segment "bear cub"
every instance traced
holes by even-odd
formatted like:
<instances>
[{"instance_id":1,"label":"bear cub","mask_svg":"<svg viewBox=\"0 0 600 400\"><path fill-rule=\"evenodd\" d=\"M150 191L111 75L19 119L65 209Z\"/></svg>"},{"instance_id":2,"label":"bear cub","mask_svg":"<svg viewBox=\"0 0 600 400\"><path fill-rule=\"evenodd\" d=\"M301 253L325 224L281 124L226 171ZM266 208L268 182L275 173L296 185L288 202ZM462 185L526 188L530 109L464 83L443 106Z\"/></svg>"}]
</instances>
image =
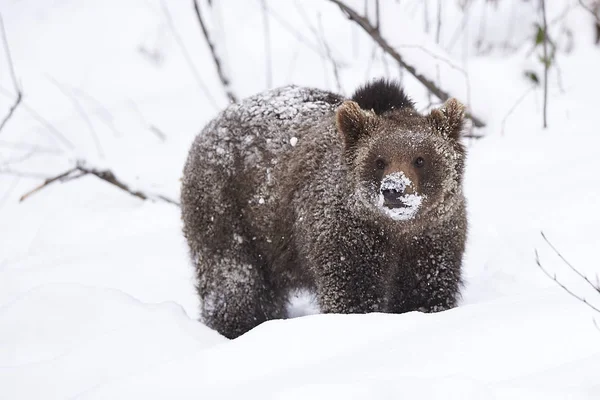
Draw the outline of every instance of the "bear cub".
<instances>
[{"instance_id":1,"label":"bear cub","mask_svg":"<svg viewBox=\"0 0 600 400\"><path fill-rule=\"evenodd\" d=\"M461 266L467 232L466 205L462 187L465 151L460 139L465 117L465 107L453 98L424 116L420 114L396 82L376 80L358 89L349 100L328 91L292 86L274 89L229 106L205 127L192 144L183 173L181 195L183 230L197 274L202 321L228 338L236 338L266 320L285 318L288 298L295 290L306 289L314 291L321 311L325 313L362 313L375 312L402 313L416 310L433 313L456 306L461 286Z\"/></svg>"}]
</instances>

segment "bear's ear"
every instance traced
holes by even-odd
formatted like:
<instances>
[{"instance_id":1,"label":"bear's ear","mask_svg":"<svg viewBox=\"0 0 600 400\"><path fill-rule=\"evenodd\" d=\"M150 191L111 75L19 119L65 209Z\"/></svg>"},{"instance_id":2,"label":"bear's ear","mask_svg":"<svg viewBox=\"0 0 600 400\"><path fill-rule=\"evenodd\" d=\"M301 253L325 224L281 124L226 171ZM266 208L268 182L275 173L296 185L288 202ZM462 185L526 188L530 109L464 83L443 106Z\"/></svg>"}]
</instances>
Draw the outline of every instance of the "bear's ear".
<instances>
[{"instance_id":1,"label":"bear's ear","mask_svg":"<svg viewBox=\"0 0 600 400\"><path fill-rule=\"evenodd\" d=\"M460 138L464 127L465 113L465 106L454 98L451 98L446 101L442 107L437 109L432 110L428 117L428 118L434 129L436 131L446 137L456 140Z\"/></svg>"},{"instance_id":2,"label":"bear's ear","mask_svg":"<svg viewBox=\"0 0 600 400\"><path fill-rule=\"evenodd\" d=\"M355 101L344 101L339 107L336 112L336 124L338 131L342 137L346 146L350 147L354 145L360 137L368 134L368 129L369 121L372 117L371 113L360 108L360 106Z\"/></svg>"}]
</instances>

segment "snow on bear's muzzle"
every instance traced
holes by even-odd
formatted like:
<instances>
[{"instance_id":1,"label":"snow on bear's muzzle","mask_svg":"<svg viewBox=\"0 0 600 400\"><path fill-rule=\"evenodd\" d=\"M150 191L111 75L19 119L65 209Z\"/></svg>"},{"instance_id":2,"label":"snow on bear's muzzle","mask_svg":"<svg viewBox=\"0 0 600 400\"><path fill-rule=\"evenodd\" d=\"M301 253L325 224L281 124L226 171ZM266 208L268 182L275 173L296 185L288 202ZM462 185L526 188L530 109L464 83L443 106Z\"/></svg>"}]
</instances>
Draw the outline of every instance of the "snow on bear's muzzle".
<instances>
[{"instance_id":1,"label":"snow on bear's muzzle","mask_svg":"<svg viewBox=\"0 0 600 400\"><path fill-rule=\"evenodd\" d=\"M412 181L402 172L397 172L386 175L381 182L377 204L380 210L394 220L407 220L413 218L419 209L422 202L423 196L414 191Z\"/></svg>"}]
</instances>

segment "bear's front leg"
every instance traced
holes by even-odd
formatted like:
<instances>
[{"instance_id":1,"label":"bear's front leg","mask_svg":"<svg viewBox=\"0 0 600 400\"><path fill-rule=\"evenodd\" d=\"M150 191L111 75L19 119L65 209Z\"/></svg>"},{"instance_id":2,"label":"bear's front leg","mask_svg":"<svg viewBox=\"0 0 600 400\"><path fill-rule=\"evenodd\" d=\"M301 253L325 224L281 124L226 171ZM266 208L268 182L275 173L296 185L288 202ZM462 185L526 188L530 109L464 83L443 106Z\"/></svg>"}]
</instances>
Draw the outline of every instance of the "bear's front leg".
<instances>
[{"instance_id":1,"label":"bear's front leg","mask_svg":"<svg viewBox=\"0 0 600 400\"><path fill-rule=\"evenodd\" d=\"M362 246L349 247L344 244L338 244L334 252L324 252L324 257L320 257L316 275L317 297L322 313L365 313L383 311L384 295L384 279L380 262L373 257L372 250Z\"/></svg>"},{"instance_id":2,"label":"bear's front leg","mask_svg":"<svg viewBox=\"0 0 600 400\"><path fill-rule=\"evenodd\" d=\"M401 313L413 311L436 312L447 310L456 306L460 297L462 256L464 243L448 233L447 235L423 236L415 239L411 245L411 250L407 256L401 258L396 271L390 282L390 294L389 311L395 313Z\"/></svg>"}]
</instances>

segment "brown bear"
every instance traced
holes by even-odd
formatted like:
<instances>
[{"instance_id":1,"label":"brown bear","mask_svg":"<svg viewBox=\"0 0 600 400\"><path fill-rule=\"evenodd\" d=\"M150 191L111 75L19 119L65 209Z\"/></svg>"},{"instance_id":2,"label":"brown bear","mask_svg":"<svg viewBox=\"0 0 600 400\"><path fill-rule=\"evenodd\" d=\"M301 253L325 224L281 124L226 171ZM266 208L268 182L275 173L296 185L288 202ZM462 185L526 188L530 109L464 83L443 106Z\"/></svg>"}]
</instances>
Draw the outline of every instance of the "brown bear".
<instances>
[{"instance_id":1,"label":"brown bear","mask_svg":"<svg viewBox=\"0 0 600 400\"><path fill-rule=\"evenodd\" d=\"M462 184L465 153L460 137L464 122L464 107L454 98L426 115L419 114L398 84L379 79L359 88L349 100L327 91L291 86L265 92L228 107L206 126L193 143L184 169L181 198L184 232L197 273L202 321L228 338L235 338L266 320L286 317L286 307L291 292L300 289L313 290L322 313L406 312L416 310L427 312L441 311L456 306L461 284L461 265L465 244L467 224Z\"/></svg>"}]
</instances>

